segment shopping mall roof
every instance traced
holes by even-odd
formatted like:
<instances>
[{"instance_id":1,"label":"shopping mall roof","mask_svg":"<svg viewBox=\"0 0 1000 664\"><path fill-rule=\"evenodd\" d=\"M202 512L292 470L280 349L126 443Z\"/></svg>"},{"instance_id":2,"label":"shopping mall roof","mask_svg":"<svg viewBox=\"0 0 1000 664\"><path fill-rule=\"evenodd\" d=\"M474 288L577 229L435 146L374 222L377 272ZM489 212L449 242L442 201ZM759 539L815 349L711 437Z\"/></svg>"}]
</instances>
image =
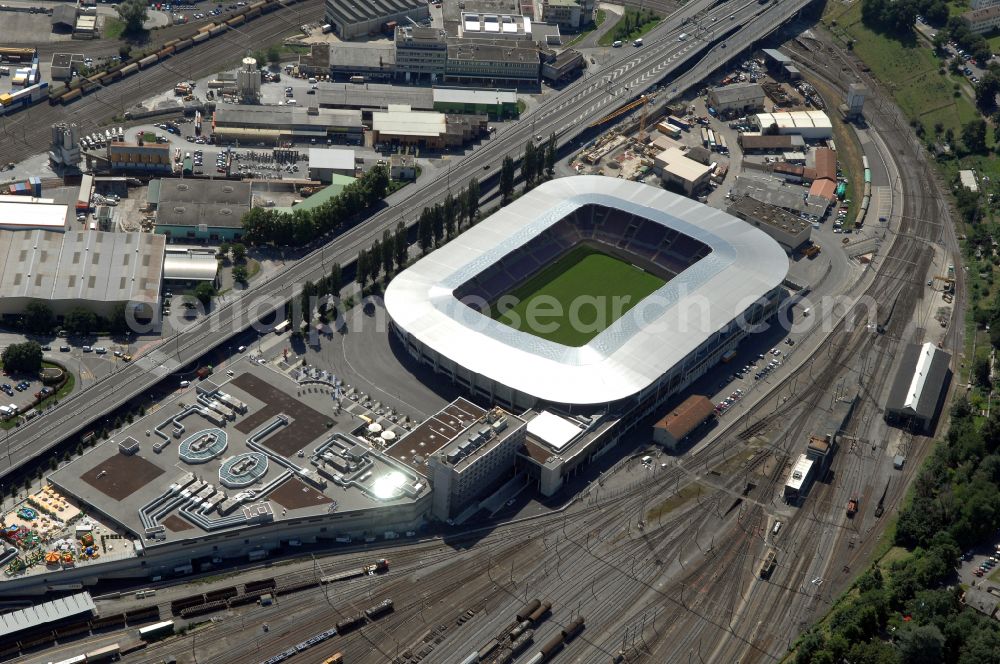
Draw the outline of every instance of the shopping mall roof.
<instances>
[{"instance_id":1,"label":"shopping mall roof","mask_svg":"<svg viewBox=\"0 0 1000 664\"><path fill-rule=\"evenodd\" d=\"M622 179L576 175L544 183L397 275L385 290L385 307L392 321L421 345L471 372L538 399L559 404L604 404L633 396L649 386L746 311L747 307L779 286L787 274L788 260L783 249L762 231L730 215L665 190ZM708 245L712 252L680 273L581 347L570 347L523 332L474 311L455 296L457 289L578 209L591 204L637 215ZM702 298L710 307L700 307L701 315L690 317L687 304Z\"/></svg>"}]
</instances>

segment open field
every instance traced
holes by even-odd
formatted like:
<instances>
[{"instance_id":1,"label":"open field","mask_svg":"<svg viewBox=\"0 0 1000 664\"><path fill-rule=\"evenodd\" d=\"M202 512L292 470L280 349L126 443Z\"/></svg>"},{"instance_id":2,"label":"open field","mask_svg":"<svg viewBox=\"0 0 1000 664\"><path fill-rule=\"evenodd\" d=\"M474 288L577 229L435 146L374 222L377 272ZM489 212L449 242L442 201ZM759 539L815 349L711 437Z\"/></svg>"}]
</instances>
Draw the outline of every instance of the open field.
<instances>
[{"instance_id":1,"label":"open field","mask_svg":"<svg viewBox=\"0 0 1000 664\"><path fill-rule=\"evenodd\" d=\"M515 297L516 306L497 308L494 318L514 328L557 343L575 347L584 345L623 315L643 298L659 288L665 283L662 279L628 263L588 247L577 247L509 293L506 298ZM533 320L528 322L529 311Z\"/></svg>"}]
</instances>

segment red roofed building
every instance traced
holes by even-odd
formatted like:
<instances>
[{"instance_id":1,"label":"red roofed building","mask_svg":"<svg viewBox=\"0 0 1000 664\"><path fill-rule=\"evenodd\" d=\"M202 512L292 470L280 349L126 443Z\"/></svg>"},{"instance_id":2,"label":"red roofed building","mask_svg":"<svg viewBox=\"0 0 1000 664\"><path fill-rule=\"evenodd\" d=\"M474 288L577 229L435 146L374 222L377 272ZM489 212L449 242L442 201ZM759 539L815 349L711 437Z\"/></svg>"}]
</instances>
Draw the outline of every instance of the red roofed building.
<instances>
[{"instance_id":1,"label":"red roofed building","mask_svg":"<svg viewBox=\"0 0 1000 664\"><path fill-rule=\"evenodd\" d=\"M653 439L655 443L662 445L671 450L675 449L678 443L714 415L714 407L712 403L707 397L699 395L692 395L654 425Z\"/></svg>"}]
</instances>

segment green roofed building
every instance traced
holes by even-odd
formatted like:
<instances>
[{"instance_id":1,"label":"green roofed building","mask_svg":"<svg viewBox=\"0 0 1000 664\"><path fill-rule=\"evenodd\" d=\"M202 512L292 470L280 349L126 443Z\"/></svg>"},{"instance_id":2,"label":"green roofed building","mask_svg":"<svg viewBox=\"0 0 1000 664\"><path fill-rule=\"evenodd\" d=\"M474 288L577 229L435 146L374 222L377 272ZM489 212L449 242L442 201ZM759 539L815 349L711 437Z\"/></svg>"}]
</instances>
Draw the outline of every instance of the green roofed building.
<instances>
[{"instance_id":1,"label":"green roofed building","mask_svg":"<svg viewBox=\"0 0 1000 664\"><path fill-rule=\"evenodd\" d=\"M290 213L294 210L299 209L305 211L310 211L320 206L324 203L340 195L347 186L355 181L355 178L338 174L332 174L332 180L330 185L305 199L300 203L290 207L275 207L274 210L279 212Z\"/></svg>"},{"instance_id":2,"label":"green roofed building","mask_svg":"<svg viewBox=\"0 0 1000 664\"><path fill-rule=\"evenodd\" d=\"M446 113L482 115L487 115L492 119L511 117L518 115L516 91L511 89L473 89L446 87L434 87L433 92L433 105L435 111Z\"/></svg>"}]
</instances>

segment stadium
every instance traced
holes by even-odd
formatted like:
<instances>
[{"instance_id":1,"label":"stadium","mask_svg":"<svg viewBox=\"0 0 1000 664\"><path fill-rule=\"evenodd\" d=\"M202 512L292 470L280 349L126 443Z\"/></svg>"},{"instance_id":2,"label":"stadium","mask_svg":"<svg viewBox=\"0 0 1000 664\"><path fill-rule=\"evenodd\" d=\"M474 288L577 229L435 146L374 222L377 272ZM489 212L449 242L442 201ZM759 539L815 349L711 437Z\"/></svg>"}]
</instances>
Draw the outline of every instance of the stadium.
<instances>
[{"instance_id":1,"label":"stadium","mask_svg":"<svg viewBox=\"0 0 1000 664\"><path fill-rule=\"evenodd\" d=\"M638 414L648 412L711 368L727 350L734 348L753 326L774 314L783 296L788 260L780 246L763 232L723 212L666 191L633 182L594 176L578 176L546 182L410 267L391 282L384 297L392 328L412 355L488 401L521 408L549 406L569 414L602 410ZM542 323L528 319L530 311L547 313Z\"/></svg>"}]
</instances>

